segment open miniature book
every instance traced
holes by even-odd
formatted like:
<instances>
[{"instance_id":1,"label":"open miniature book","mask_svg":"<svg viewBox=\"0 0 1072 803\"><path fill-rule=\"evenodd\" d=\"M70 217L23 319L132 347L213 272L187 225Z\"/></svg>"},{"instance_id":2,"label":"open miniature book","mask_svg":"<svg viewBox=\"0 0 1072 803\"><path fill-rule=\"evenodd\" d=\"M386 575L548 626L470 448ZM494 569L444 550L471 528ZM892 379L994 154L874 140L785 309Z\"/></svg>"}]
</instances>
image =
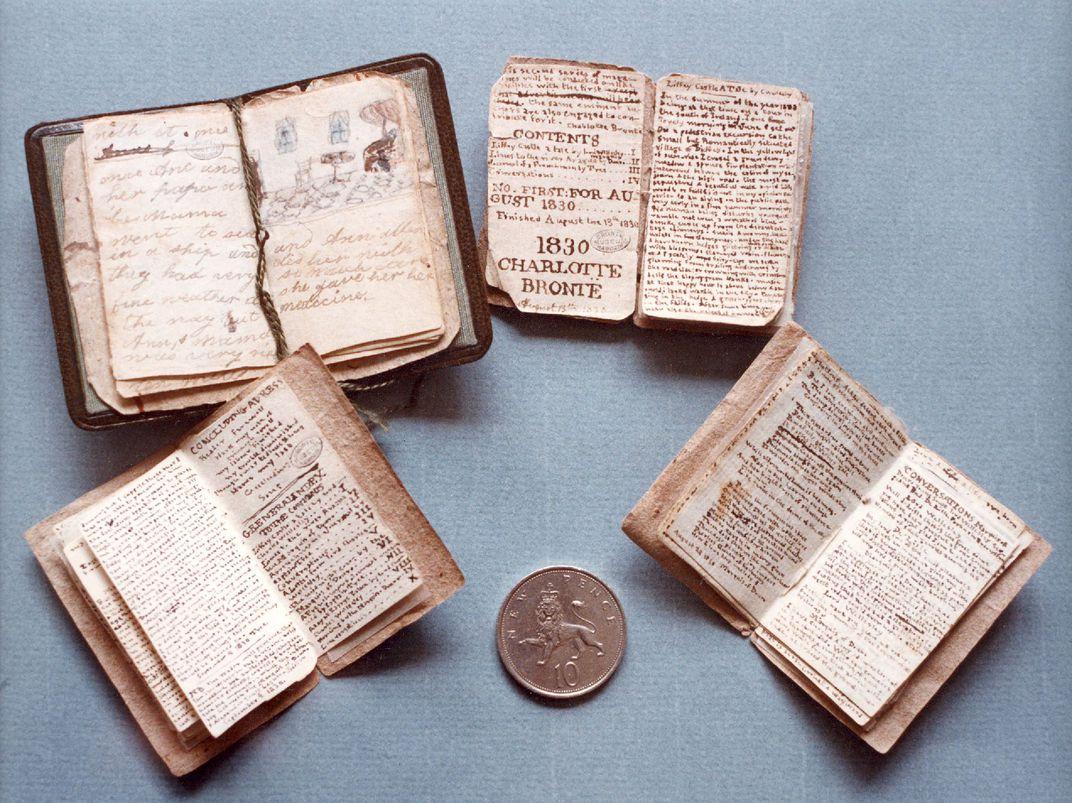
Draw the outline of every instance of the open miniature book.
<instances>
[{"instance_id":1,"label":"open miniature book","mask_svg":"<svg viewBox=\"0 0 1072 803\"><path fill-rule=\"evenodd\" d=\"M743 632L772 661L878 750L886 751L1049 553L1049 546L1012 513L938 455L910 439L901 422L855 381L801 328L790 323L774 337L752 367L626 519L625 532Z\"/></svg>"},{"instance_id":2,"label":"open miniature book","mask_svg":"<svg viewBox=\"0 0 1072 803\"><path fill-rule=\"evenodd\" d=\"M811 151L812 105L801 90L674 73L656 82L633 69L611 65L512 57L492 91L489 112L488 185L484 264L491 301L531 312L612 321L632 318L641 327L768 331L792 318Z\"/></svg>"},{"instance_id":3,"label":"open miniature book","mask_svg":"<svg viewBox=\"0 0 1072 803\"><path fill-rule=\"evenodd\" d=\"M311 343L339 381L353 383L434 357L468 340L469 360L483 353L489 339L465 282L458 225L448 192L462 179L448 169L441 127L430 108L445 101L445 90L416 93L428 85L431 59L412 57L409 72L350 71L228 100L93 117L71 124L41 124L26 135L47 272L52 244L58 248L86 382L107 407L124 417L222 402L275 363L289 346ZM49 156L39 166L41 143ZM36 173L53 171L43 183Z\"/></svg>"},{"instance_id":4,"label":"open miniature book","mask_svg":"<svg viewBox=\"0 0 1072 803\"><path fill-rule=\"evenodd\" d=\"M175 775L188 772L309 691L320 672L334 674L451 595L464 582L451 557L404 489L314 350L306 345L183 438L175 449L152 458L32 529L26 536L54 587L159 753Z\"/></svg>"}]
</instances>

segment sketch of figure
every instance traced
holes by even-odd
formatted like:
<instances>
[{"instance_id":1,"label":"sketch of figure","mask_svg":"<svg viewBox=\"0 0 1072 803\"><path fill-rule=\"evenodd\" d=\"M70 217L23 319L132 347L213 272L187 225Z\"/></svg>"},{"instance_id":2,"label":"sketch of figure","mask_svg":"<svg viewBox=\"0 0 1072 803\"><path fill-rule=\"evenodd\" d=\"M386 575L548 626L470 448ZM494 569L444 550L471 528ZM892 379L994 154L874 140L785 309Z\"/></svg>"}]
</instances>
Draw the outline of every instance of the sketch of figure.
<instances>
[{"instance_id":1,"label":"sketch of figure","mask_svg":"<svg viewBox=\"0 0 1072 803\"><path fill-rule=\"evenodd\" d=\"M391 172L391 161L394 156L396 139L398 133L395 128L385 133L384 137L369 144L364 150L364 168L366 172Z\"/></svg>"},{"instance_id":2,"label":"sketch of figure","mask_svg":"<svg viewBox=\"0 0 1072 803\"><path fill-rule=\"evenodd\" d=\"M401 116L399 105L395 99L387 99L368 104L362 109L359 116L364 122L380 126L381 137L364 148L364 168L366 172L391 172L392 164L400 155L397 150L400 143L398 138Z\"/></svg>"}]
</instances>

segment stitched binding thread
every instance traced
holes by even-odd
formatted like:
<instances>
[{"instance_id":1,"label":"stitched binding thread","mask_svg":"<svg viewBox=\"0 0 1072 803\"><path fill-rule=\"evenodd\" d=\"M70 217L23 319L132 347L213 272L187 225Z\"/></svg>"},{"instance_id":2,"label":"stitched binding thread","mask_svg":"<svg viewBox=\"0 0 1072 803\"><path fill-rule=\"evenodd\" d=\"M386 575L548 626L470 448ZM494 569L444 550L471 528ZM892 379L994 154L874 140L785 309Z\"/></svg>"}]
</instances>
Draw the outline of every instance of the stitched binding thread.
<instances>
[{"instance_id":1,"label":"stitched binding thread","mask_svg":"<svg viewBox=\"0 0 1072 803\"><path fill-rule=\"evenodd\" d=\"M421 373L416 376L406 399L401 402L375 411L361 406L351 399L356 410L369 424L382 429L386 432L390 429L389 422L390 417L397 413L413 408L418 404L423 384L428 373ZM350 392L354 391L361 392L385 388L395 385L399 382L397 378L370 385L362 385L359 380L344 381L340 383L344 390Z\"/></svg>"},{"instance_id":2,"label":"stitched binding thread","mask_svg":"<svg viewBox=\"0 0 1072 803\"><path fill-rule=\"evenodd\" d=\"M229 99L225 102L231 110L237 132L242 168L255 230L258 253L255 287L257 299L275 343L277 361L282 361L290 352L278 313L270 292L265 286L266 268L266 243L270 236L263 224L260 211L259 182L256 165L246 149L241 113L242 103L237 99ZM375 426L388 430L387 416L415 406L418 401L425 374L421 373L416 379L407 400L400 404L390 406L381 411L374 411L364 408L351 400L357 412ZM355 387L356 383L341 383L346 390L371 390L394 385L398 380L389 380L375 384Z\"/></svg>"},{"instance_id":3,"label":"stitched binding thread","mask_svg":"<svg viewBox=\"0 0 1072 803\"><path fill-rule=\"evenodd\" d=\"M241 102L236 99L230 99L226 102L232 113L237 133L242 166L255 231L258 253L255 287L257 299L274 341L277 361L281 361L290 353L280 319L270 292L265 286L266 270L266 243L270 236L263 224L260 212L259 193L259 182L256 165L246 149L241 114Z\"/></svg>"}]
</instances>

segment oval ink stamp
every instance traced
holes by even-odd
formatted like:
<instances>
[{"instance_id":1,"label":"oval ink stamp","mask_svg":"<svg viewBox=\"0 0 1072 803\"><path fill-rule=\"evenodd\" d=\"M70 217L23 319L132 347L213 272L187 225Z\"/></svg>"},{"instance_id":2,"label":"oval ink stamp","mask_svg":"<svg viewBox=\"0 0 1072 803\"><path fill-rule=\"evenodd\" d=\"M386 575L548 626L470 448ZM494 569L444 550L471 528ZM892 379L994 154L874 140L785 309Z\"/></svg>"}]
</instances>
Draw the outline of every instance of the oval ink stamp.
<instances>
[{"instance_id":1,"label":"oval ink stamp","mask_svg":"<svg viewBox=\"0 0 1072 803\"><path fill-rule=\"evenodd\" d=\"M201 160L210 160L216 158L223 152L224 146L222 142L196 137L187 150L191 157Z\"/></svg>"},{"instance_id":2,"label":"oval ink stamp","mask_svg":"<svg viewBox=\"0 0 1072 803\"><path fill-rule=\"evenodd\" d=\"M296 444L291 453L290 457L290 461L296 468L304 468L314 463L321 454L323 445L320 437L316 436L312 436Z\"/></svg>"},{"instance_id":3,"label":"oval ink stamp","mask_svg":"<svg viewBox=\"0 0 1072 803\"><path fill-rule=\"evenodd\" d=\"M603 253L609 254L624 250L630 243L630 239L629 235L622 231L617 229L603 229L595 234L591 241L594 248Z\"/></svg>"}]
</instances>

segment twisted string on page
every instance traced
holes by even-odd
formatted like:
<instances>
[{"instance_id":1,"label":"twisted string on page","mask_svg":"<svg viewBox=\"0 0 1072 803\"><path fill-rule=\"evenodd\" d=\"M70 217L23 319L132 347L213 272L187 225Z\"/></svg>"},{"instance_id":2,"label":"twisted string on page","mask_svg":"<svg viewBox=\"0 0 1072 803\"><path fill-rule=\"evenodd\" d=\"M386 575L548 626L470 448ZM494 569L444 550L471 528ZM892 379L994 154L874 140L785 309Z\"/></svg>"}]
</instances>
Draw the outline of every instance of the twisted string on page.
<instances>
[{"instance_id":1,"label":"twisted string on page","mask_svg":"<svg viewBox=\"0 0 1072 803\"><path fill-rule=\"evenodd\" d=\"M270 292L265 285L266 269L266 245L269 235L261 219L259 191L260 184L256 165L246 148L241 115L242 101L229 98L226 102L232 113L237 133L244 179L247 190L258 250L258 257L255 284L257 299L275 343L277 360L283 360L290 352L278 313ZM425 374L421 374L416 379L407 400L403 403L390 406L378 412L366 409L351 401L358 413L373 425L388 430L386 416L413 407L417 402ZM395 379L371 385L344 382L340 384L347 390L370 390L387 387L396 383Z\"/></svg>"},{"instance_id":2,"label":"twisted string on page","mask_svg":"<svg viewBox=\"0 0 1072 803\"><path fill-rule=\"evenodd\" d=\"M281 361L290 353L280 319L270 292L265 286L266 268L266 243L270 236L263 224L260 211L259 194L259 182L256 165L246 149L241 114L241 101L229 98L226 102L232 113L237 132L242 166L255 231L258 253L255 287L256 296L275 343L276 358Z\"/></svg>"}]
</instances>

